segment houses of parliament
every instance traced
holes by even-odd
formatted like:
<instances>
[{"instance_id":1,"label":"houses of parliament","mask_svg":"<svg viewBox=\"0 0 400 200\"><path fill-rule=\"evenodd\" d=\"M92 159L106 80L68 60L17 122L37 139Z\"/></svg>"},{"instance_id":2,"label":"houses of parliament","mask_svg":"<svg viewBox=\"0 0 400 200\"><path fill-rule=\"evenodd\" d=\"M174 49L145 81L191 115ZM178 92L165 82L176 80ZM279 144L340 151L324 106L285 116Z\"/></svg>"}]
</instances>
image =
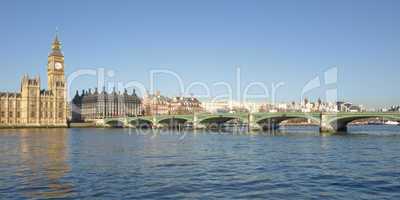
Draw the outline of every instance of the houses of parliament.
<instances>
[{"instance_id":1,"label":"houses of parliament","mask_svg":"<svg viewBox=\"0 0 400 200\"><path fill-rule=\"evenodd\" d=\"M30 77L27 75L22 76L21 87L19 92L0 92L0 127L67 127L67 112L66 89L64 70L64 57L61 48L61 43L56 35L51 47L51 51L48 56L47 73L47 77L48 89L46 90L41 88L40 81L40 77Z\"/></svg>"}]
</instances>

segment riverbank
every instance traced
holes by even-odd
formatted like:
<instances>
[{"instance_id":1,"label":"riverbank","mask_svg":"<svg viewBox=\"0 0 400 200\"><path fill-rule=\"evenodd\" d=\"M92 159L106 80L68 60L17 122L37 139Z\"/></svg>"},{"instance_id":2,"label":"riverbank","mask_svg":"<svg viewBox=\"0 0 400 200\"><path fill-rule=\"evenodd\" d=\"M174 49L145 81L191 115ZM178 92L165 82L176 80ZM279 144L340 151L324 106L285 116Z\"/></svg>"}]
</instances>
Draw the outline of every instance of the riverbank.
<instances>
[{"instance_id":1,"label":"riverbank","mask_svg":"<svg viewBox=\"0 0 400 200\"><path fill-rule=\"evenodd\" d=\"M26 129L33 128L31 129L36 128L34 129L39 128L69 128L68 125L59 125L49 126L33 125L25 125L27 126L21 125L2 125L1 124L0 129Z\"/></svg>"},{"instance_id":2,"label":"riverbank","mask_svg":"<svg viewBox=\"0 0 400 200\"><path fill-rule=\"evenodd\" d=\"M68 127L71 128L100 128L93 122L73 122L75 123L70 123Z\"/></svg>"}]
</instances>

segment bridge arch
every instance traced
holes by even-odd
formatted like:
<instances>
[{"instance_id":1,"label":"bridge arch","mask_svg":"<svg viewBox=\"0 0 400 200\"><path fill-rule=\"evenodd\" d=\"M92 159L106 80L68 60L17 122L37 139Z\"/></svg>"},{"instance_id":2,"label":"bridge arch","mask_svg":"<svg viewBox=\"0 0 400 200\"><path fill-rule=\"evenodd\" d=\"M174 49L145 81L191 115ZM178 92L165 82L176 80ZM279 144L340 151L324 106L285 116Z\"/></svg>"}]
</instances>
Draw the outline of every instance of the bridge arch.
<instances>
[{"instance_id":1,"label":"bridge arch","mask_svg":"<svg viewBox=\"0 0 400 200\"><path fill-rule=\"evenodd\" d=\"M167 116L165 117L161 117L158 119L158 123L165 123L171 120L183 121L187 122L191 121L191 118L184 116Z\"/></svg>"},{"instance_id":2,"label":"bridge arch","mask_svg":"<svg viewBox=\"0 0 400 200\"><path fill-rule=\"evenodd\" d=\"M122 120L116 119L112 119L114 120L109 120L105 122L105 125L108 127L116 128L120 128L124 127L124 122Z\"/></svg>"},{"instance_id":3,"label":"bridge arch","mask_svg":"<svg viewBox=\"0 0 400 200\"><path fill-rule=\"evenodd\" d=\"M341 116L335 117L328 121L328 129L330 129L334 131L342 132L346 132L347 130L348 124L349 124L354 121L362 119L377 118L382 118L386 120L400 121L400 118L394 117L396 116L384 115L377 114L367 115L360 115L354 114L356 115Z\"/></svg>"},{"instance_id":4,"label":"bridge arch","mask_svg":"<svg viewBox=\"0 0 400 200\"><path fill-rule=\"evenodd\" d=\"M230 115L212 115L203 117L198 120L198 123L206 127L207 128L215 129L219 129L223 127L224 124L228 122L233 120L237 120L240 122L247 122L247 117L246 119L240 115L228 114Z\"/></svg>"},{"instance_id":5,"label":"bridge arch","mask_svg":"<svg viewBox=\"0 0 400 200\"><path fill-rule=\"evenodd\" d=\"M188 122L189 122L189 120L185 118L181 117L168 117L170 118L165 118L158 121L158 124L163 125L161 126L172 128L176 128L182 126Z\"/></svg>"},{"instance_id":6,"label":"bridge arch","mask_svg":"<svg viewBox=\"0 0 400 200\"><path fill-rule=\"evenodd\" d=\"M273 115L262 117L256 120L256 124L257 124L264 130L270 130L277 129L279 128L281 123L287 120L294 119L306 119L316 124L320 124L320 120L319 116L303 114L301 115Z\"/></svg>"},{"instance_id":7,"label":"bridge arch","mask_svg":"<svg viewBox=\"0 0 400 200\"><path fill-rule=\"evenodd\" d=\"M142 128L144 129L148 128L152 128L153 126L153 122L150 120L142 118L135 118L137 119L133 119L129 121L129 125L135 128Z\"/></svg>"},{"instance_id":8,"label":"bridge arch","mask_svg":"<svg viewBox=\"0 0 400 200\"><path fill-rule=\"evenodd\" d=\"M204 119L200 120L201 125L202 124L213 123L224 123L237 118L233 117L225 116L214 116L212 117L208 117Z\"/></svg>"}]
</instances>

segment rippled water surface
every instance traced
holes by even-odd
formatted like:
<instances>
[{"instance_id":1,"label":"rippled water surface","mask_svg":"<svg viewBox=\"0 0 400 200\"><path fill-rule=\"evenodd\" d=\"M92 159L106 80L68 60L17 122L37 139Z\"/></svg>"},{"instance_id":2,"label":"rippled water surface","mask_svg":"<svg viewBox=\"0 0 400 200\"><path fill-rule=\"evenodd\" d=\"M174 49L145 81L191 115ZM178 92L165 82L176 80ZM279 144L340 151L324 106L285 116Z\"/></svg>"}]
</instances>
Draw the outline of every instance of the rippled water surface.
<instances>
[{"instance_id":1,"label":"rippled water surface","mask_svg":"<svg viewBox=\"0 0 400 200\"><path fill-rule=\"evenodd\" d=\"M312 130L301 131L286 129L282 132L271 134L252 134L197 132L179 133L167 132L150 133L150 131L138 133L128 129L41 129L19 130L0 130L0 199L37 199L52 198L75 199L198 199L385 199L400 199L400 127L350 127L352 134L342 135L320 135Z\"/></svg>"}]
</instances>

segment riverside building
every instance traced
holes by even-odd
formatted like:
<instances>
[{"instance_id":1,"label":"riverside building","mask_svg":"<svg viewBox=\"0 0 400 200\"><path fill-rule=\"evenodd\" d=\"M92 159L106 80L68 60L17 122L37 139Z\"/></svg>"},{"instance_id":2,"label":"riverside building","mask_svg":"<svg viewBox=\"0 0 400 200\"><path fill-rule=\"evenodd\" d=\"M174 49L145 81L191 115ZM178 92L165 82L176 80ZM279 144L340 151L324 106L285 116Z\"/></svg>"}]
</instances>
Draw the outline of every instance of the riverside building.
<instances>
[{"instance_id":1,"label":"riverside building","mask_svg":"<svg viewBox=\"0 0 400 200\"><path fill-rule=\"evenodd\" d=\"M21 82L21 87L19 92L0 92L0 127L67 127L67 121L66 90L64 71L64 57L61 51L61 44L57 36L56 36L52 44L51 51L48 56L47 71L48 90L41 89L40 77L38 76L32 78L27 75L24 75Z\"/></svg>"},{"instance_id":2,"label":"riverside building","mask_svg":"<svg viewBox=\"0 0 400 200\"><path fill-rule=\"evenodd\" d=\"M115 89L109 93L105 91L105 87L100 93L96 88L93 92L91 89L84 91L79 95L78 90L71 103L72 115L72 121L78 122L81 121L87 122L94 121L98 119L110 118L117 117L130 117L139 116L143 114L142 103L141 99L136 94L135 89L130 95L126 89L123 93L115 91Z\"/></svg>"},{"instance_id":3,"label":"riverside building","mask_svg":"<svg viewBox=\"0 0 400 200\"><path fill-rule=\"evenodd\" d=\"M170 113L176 115L188 114L192 114L203 111L202 110L201 105L201 103L197 98L193 97L175 97L171 99L170 104Z\"/></svg>"},{"instance_id":4,"label":"riverside building","mask_svg":"<svg viewBox=\"0 0 400 200\"><path fill-rule=\"evenodd\" d=\"M143 100L144 114L152 116L155 115L176 115L191 114L199 112L203 110L201 106L201 102L197 98L193 97L175 97L171 98L161 95L158 90L155 95L147 94L145 95Z\"/></svg>"},{"instance_id":5,"label":"riverside building","mask_svg":"<svg viewBox=\"0 0 400 200\"><path fill-rule=\"evenodd\" d=\"M167 115L171 114L170 110L171 106L170 101L171 103L171 99L168 97L161 95L159 91L157 91L156 94L145 94L144 99L143 97L144 114L147 115Z\"/></svg>"}]
</instances>

